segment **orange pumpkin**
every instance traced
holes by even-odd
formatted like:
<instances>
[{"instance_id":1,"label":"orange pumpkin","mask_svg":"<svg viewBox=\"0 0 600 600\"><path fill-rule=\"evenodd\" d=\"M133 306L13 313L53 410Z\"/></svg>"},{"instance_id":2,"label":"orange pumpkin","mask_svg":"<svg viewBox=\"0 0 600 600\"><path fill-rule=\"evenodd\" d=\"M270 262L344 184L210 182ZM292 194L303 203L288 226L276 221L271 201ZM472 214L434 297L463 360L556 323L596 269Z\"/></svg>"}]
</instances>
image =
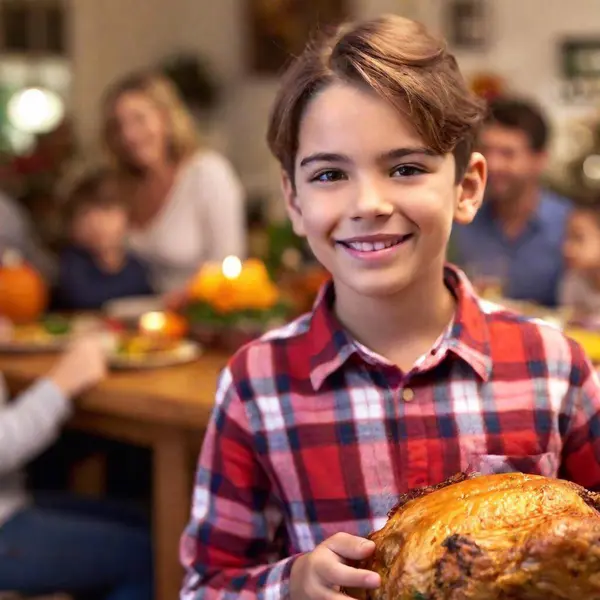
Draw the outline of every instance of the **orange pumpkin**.
<instances>
[{"instance_id":1,"label":"orange pumpkin","mask_svg":"<svg viewBox=\"0 0 600 600\"><path fill-rule=\"evenodd\" d=\"M25 262L19 254L13 251L5 251L0 268L0 315L6 317L16 324L23 324L37 321L46 309L48 302L48 289L42 277L32 266Z\"/></svg>"}]
</instances>

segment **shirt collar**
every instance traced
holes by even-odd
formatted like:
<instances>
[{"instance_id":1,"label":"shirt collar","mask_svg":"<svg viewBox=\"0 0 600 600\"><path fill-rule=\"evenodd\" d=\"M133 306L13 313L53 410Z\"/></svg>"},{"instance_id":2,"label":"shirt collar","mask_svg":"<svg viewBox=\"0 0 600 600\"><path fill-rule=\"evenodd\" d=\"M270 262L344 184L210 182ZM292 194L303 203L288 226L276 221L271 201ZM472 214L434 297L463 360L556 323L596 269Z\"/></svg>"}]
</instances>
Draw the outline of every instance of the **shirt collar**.
<instances>
[{"instance_id":1,"label":"shirt collar","mask_svg":"<svg viewBox=\"0 0 600 600\"><path fill-rule=\"evenodd\" d=\"M444 278L447 286L457 298L457 307L453 323L441 345L456 356L468 364L482 380L486 380L491 376L492 364L488 326L483 302L476 295L466 276L456 267L448 265L445 269ZM310 380L315 390L319 389L328 377L339 370L352 358L365 363L365 358L359 347L338 320L333 310L335 295L333 283L329 282L322 287L315 303L308 333L311 347L310 366ZM440 355L439 361L445 357Z\"/></svg>"}]
</instances>

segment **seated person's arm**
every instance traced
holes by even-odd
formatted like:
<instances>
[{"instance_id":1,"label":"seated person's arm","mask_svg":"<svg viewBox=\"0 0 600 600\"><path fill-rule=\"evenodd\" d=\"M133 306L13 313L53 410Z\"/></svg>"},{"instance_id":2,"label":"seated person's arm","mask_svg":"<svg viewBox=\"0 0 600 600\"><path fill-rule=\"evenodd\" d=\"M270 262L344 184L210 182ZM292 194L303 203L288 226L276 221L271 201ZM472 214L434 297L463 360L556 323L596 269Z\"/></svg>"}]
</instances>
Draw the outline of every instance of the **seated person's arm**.
<instances>
[{"instance_id":1,"label":"seated person's arm","mask_svg":"<svg viewBox=\"0 0 600 600\"><path fill-rule=\"evenodd\" d=\"M42 379L20 395L10 404L0 411L0 474L5 474L21 468L52 444L57 437L61 426L69 415L71 410L70 402L60 389L49 379Z\"/></svg>"},{"instance_id":2,"label":"seated person's arm","mask_svg":"<svg viewBox=\"0 0 600 600\"><path fill-rule=\"evenodd\" d=\"M222 156L215 154L205 156L197 172L195 200L198 204L199 227L206 232L210 242L208 260L219 261L230 255L234 255L243 258L247 255L247 240L244 193L240 180L229 162Z\"/></svg>"},{"instance_id":3,"label":"seated person's arm","mask_svg":"<svg viewBox=\"0 0 600 600\"><path fill-rule=\"evenodd\" d=\"M182 539L181 552L186 578L181 596L183 600L217 599L238 597L246 599L270 597L275 598L285 597L290 573L294 557L282 558L283 520L281 512L274 500L270 481L257 459L256 445L247 420L246 409L235 388L230 370L226 369L220 380L214 412L205 437L200 458L194 493L191 520Z\"/></svg>"},{"instance_id":4,"label":"seated person's arm","mask_svg":"<svg viewBox=\"0 0 600 600\"><path fill-rule=\"evenodd\" d=\"M19 469L51 445L58 436L61 426L71 413L71 404L70 399L103 377L105 372L105 356L99 341L95 340L82 340L77 343L60 359L55 367L46 378L41 379L20 395L12 403L0 408L0 474L6 474ZM0 395L7 393L1 380Z\"/></svg>"}]
</instances>

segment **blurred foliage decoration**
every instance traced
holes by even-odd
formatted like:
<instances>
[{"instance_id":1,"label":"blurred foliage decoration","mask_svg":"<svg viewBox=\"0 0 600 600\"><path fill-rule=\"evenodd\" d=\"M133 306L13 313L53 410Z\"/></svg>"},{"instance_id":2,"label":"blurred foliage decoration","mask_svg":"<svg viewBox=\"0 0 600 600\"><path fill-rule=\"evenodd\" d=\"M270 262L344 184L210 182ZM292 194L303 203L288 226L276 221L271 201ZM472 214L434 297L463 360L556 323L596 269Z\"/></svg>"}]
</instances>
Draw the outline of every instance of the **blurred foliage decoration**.
<instances>
[{"instance_id":1,"label":"blurred foliage decoration","mask_svg":"<svg viewBox=\"0 0 600 600\"><path fill-rule=\"evenodd\" d=\"M205 60L192 53L180 53L167 58L161 65L162 72L175 84L186 103L193 109L198 109L205 112L209 112L215 108L219 98L219 87L217 81Z\"/></svg>"},{"instance_id":2,"label":"blurred foliage decoration","mask_svg":"<svg viewBox=\"0 0 600 600\"><path fill-rule=\"evenodd\" d=\"M286 257L295 254L301 263L314 262L314 258L305 240L294 233L291 223L287 221L270 223L267 227L267 255L264 260L268 270L272 277L276 277L283 270L290 266L286 264Z\"/></svg>"},{"instance_id":3,"label":"blurred foliage decoration","mask_svg":"<svg viewBox=\"0 0 600 600\"><path fill-rule=\"evenodd\" d=\"M15 154L15 148L10 136L10 134L12 127L9 121L7 111L8 103L15 90L13 88L6 86L0 86L0 152L3 154Z\"/></svg>"}]
</instances>

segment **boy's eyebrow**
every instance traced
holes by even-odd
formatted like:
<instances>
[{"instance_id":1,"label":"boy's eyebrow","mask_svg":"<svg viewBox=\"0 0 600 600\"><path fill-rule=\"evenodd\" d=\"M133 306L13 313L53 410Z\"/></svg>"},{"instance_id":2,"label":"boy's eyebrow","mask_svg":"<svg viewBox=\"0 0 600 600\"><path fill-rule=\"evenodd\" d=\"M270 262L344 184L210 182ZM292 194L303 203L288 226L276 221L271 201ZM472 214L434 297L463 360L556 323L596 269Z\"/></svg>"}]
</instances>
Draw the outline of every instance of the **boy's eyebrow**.
<instances>
[{"instance_id":1,"label":"boy's eyebrow","mask_svg":"<svg viewBox=\"0 0 600 600\"><path fill-rule=\"evenodd\" d=\"M391 150L382 154L378 157L380 161L383 161L391 159L398 159L413 155L423 155L433 157L439 157L440 153L428 147L405 147Z\"/></svg>"},{"instance_id":2,"label":"boy's eyebrow","mask_svg":"<svg viewBox=\"0 0 600 600\"><path fill-rule=\"evenodd\" d=\"M317 162L349 163L352 160L347 156L342 154L325 152L317 152L306 157L302 159L300 163L300 167L304 167L312 163Z\"/></svg>"},{"instance_id":3,"label":"boy's eyebrow","mask_svg":"<svg viewBox=\"0 0 600 600\"><path fill-rule=\"evenodd\" d=\"M405 157L415 155L424 155L438 158L441 154L428 147L404 147L390 150L378 156L378 161L381 162L393 159L400 159ZM304 167L312 163L317 162L344 163L348 163L352 162L350 158L344 154L324 152L317 152L302 159L300 163L300 167Z\"/></svg>"}]
</instances>

